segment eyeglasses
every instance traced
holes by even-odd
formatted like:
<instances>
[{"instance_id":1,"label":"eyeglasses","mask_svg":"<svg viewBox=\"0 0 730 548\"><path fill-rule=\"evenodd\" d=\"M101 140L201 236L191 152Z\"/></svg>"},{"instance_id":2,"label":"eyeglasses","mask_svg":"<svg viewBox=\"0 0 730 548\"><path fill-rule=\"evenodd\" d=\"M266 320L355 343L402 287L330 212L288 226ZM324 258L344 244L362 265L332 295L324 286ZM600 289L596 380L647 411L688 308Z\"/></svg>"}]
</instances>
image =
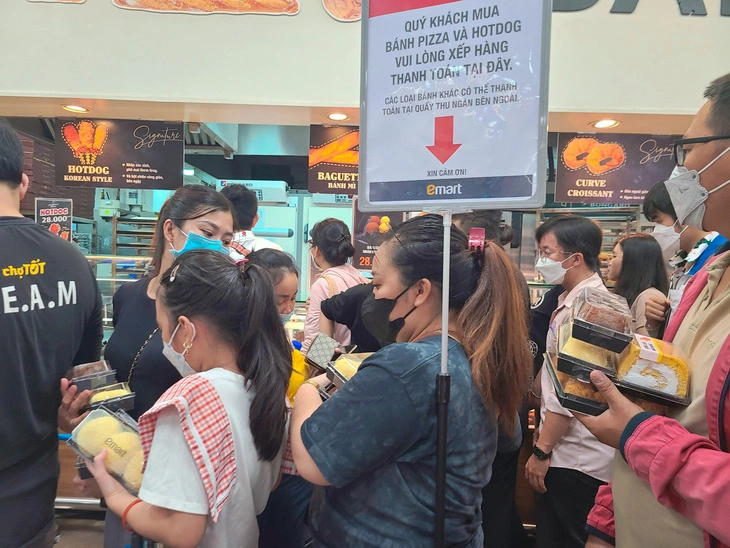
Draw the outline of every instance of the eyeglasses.
<instances>
[{"instance_id":1,"label":"eyeglasses","mask_svg":"<svg viewBox=\"0 0 730 548\"><path fill-rule=\"evenodd\" d=\"M552 251L544 252L540 250L536 250L535 252L536 258L540 259L551 258L551 256L558 254L569 255L575 254L573 253L575 252L565 251Z\"/></svg>"},{"instance_id":2,"label":"eyeglasses","mask_svg":"<svg viewBox=\"0 0 730 548\"><path fill-rule=\"evenodd\" d=\"M678 166L684 166L685 154L684 146L690 144L700 144L707 143L719 140L730 139L730 135L723 135L719 136L711 136L694 138L684 139L679 139L674 141L674 160Z\"/></svg>"}]
</instances>

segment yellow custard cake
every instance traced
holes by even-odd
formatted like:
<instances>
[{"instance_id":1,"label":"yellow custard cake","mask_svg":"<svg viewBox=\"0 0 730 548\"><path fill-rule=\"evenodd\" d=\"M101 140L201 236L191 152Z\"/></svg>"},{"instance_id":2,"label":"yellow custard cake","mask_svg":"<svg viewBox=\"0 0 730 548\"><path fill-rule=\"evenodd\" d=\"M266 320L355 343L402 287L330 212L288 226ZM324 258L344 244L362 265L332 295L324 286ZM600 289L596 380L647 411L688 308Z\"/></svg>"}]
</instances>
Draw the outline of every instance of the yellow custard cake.
<instances>
[{"instance_id":1,"label":"yellow custard cake","mask_svg":"<svg viewBox=\"0 0 730 548\"><path fill-rule=\"evenodd\" d=\"M669 343L648 337L637 335L634 340L621 355L617 370L617 377L621 381L683 398L687 396L689 391L689 373L687 363L676 349Z\"/></svg>"}]
</instances>

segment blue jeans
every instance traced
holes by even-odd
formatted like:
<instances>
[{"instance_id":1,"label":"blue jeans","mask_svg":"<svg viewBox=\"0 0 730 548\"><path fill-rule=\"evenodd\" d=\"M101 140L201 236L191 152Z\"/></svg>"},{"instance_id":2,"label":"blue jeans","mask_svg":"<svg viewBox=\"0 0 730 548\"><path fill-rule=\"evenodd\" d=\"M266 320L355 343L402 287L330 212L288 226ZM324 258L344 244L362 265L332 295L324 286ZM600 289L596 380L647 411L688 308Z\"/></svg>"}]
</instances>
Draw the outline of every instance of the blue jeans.
<instances>
[{"instance_id":1,"label":"blue jeans","mask_svg":"<svg viewBox=\"0 0 730 548\"><path fill-rule=\"evenodd\" d=\"M271 494L264 512L258 516L259 534L259 548L303 548L307 539L306 526L306 519L309 505L313 492L314 486L299 476L283 474L280 485Z\"/></svg>"}]
</instances>

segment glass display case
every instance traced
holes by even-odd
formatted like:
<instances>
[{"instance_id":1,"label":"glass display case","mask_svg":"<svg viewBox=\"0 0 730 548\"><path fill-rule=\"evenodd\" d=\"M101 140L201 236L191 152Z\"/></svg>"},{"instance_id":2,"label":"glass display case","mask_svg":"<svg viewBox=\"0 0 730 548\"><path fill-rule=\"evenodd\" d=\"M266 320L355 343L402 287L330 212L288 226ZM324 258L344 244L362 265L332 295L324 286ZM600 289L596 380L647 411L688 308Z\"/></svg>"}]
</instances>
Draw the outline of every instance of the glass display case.
<instances>
[{"instance_id":1,"label":"glass display case","mask_svg":"<svg viewBox=\"0 0 730 548\"><path fill-rule=\"evenodd\" d=\"M138 280L144 276L151 261L151 257L124 257L109 255L87 255L87 259L96 277L101 292L104 309L104 331L103 344L105 345L111 335L113 328L112 324L113 314L113 297L117 289L123 284Z\"/></svg>"}]
</instances>

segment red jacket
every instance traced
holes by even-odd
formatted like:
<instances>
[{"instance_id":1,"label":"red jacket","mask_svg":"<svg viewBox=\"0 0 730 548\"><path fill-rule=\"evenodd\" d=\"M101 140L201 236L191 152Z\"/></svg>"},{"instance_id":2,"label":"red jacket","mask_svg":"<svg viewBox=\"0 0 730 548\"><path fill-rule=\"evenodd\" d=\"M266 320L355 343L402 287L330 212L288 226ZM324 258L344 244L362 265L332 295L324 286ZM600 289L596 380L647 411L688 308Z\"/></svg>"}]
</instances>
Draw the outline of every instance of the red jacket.
<instances>
[{"instance_id":1,"label":"red jacket","mask_svg":"<svg viewBox=\"0 0 730 548\"><path fill-rule=\"evenodd\" d=\"M621 450L629 466L636 475L650 486L655 497L663 505L683 515L705 531L705 546L711 548L730 548L730 456L728 445L730 441L730 335L725 341L709 378L706 393L706 411L710 439L689 432L673 419L656 416L645 416L642 420L630 422L626 429L634 428L633 433L625 432L622 438L627 440ZM595 500L595 505L588 517L588 530L604 539L615 538L615 527L611 486L600 487ZM682 300L667 329L665 340L672 342L681 323L707 284L709 273L704 269L688 282Z\"/></svg>"}]
</instances>

